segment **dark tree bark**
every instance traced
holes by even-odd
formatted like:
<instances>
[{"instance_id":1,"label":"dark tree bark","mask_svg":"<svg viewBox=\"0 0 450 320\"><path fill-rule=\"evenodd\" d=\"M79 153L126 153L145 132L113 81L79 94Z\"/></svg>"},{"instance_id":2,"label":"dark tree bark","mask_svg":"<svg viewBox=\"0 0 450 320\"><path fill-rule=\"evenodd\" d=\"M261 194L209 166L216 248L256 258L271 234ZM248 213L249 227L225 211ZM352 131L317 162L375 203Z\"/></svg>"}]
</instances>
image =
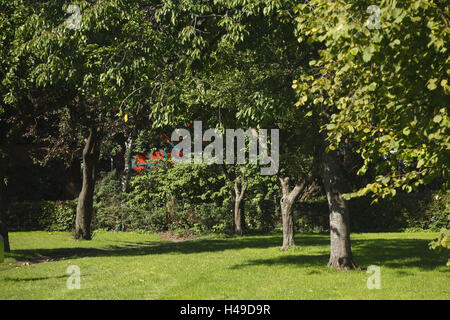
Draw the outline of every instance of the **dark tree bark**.
<instances>
[{"instance_id":1,"label":"dark tree bark","mask_svg":"<svg viewBox=\"0 0 450 320\"><path fill-rule=\"evenodd\" d=\"M242 236L244 232L245 217L244 214L244 196L247 186L247 181L245 181L242 185L240 191L237 182L235 182L233 199L234 203L234 233L237 235Z\"/></svg>"},{"instance_id":2,"label":"dark tree bark","mask_svg":"<svg viewBox=\"0 0 450 320\"><path fill-rule=\"evenodd\" d=\"M300 193L304 188L305 182L301 183L300 182L295 185L294 189L290 190L289 183L289 176L284 178L279 178L281 184L282 192L282 197L280 201L281 212L282 216L283 232L283 242L281 250L286 251L290 248L295 245L295 241L294 218L292 208L295 201Z\"/></svg>"},{"instance_id":3,"label":"dark tree bark","mask_svg":"<svg viewBox=\"0 0 450 320\"><path fill-rule=\"evenodd\" d=\"M122 176L121 186L122 188L122 192L128 192L131 169L132 165L131 160L133 145L133 140L130 135L125 143L125 148L124 161L124 168Z\"/></svg>"},{"instance_id":4,"label":"dark tree bark","mask_svg":"<svg viewBox=\"0 0 450 320\"><path fill-rule=\"evenodd\" d=\"M7 222L7 198L6 194L7 190L6 181L5 182L6 176L7 158L0 155L0 233L4 240L4 251L9 253L10 249Z\"/></svg>"},{"instance_id":5,"label":"dark tree bark","mask_svg":"<svg viewBox=\"0 0 450 320\"><path fill-rule=\"evenodd\" d=\"M80 239L91 240L91 223L93 211L93 200L99 155L99 146L100 142L99 133L96 128L91 128L83 151L83 179L82 188L78 200L76 216L75 231L75 239Z\"/></svg>"},{"instance_id":6,"label":"dark tree bark","mask_svg":"<svg viewBox=\"0 0 450 320\"><path fill-rule=\"evenodd\" d=\"M236 175L233 171L229 172L225 164L222 164L222 168L226 177L228 181L232 183L234 180L234 189L232 186L230 189L233 207L233 230L236 235L243 236L245 229L245 218L244 205L245 203L244 196L248 185L246 180L242 177L242 181L241 190L239 187L236 179L237 179Z\"/></svg>"},{"instance_id":7,"label":"dark tree bark","mask_svg":"<svg viewBox=\"0 0 450 320\"><path fill-rule=\"evenodd\" d=\"M19 116L21 121L11 120L16 118L14 117L12 110L5 112L0 119L0 233L4 240L4 246L5 252L10 252L10 244L9 240L7 220L9 200L7 194L7 168L10 160L9 156L13 149L13 147L19 140L23 133L23 129L29 124L30 119L34 122L35 118L31 116L29 112L25 111L30 105L26 99L21 106L25 108L21 111L24 113ZM8 117L12 117L9 120Z\"/></svg>"},{"instance_id":8,"label":"dark tree bark","mask_svg":"<svg viewBox=\"0 0 450 320\"><path fill-rule=\"evenodd\" d=\"M336 151L325 152L325 148L322 153L322 178L328 202L330 214L330 256L328 266L341 270L358 269L353 260L351 248L350 237L349 212L346 202L342 197L345 187L342 173L337 156Z\"/></svg>"}]
</instances>

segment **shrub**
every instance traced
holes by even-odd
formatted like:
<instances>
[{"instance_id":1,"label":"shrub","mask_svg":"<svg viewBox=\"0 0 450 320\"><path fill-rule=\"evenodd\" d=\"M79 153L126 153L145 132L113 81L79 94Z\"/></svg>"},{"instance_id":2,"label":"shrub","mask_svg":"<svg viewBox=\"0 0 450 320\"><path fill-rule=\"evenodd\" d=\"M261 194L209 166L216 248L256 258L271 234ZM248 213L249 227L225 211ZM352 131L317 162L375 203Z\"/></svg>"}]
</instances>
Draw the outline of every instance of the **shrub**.
<instances>
[{"instance_id":1,"label":"shrub","mask_svg":"<svg viewBox=\"0 0 450 320\"><path fill-rule=\"evenodd\" d=\"M447 257L450 251L450 230L445 228L442 228L441 230L438 238L429 243L429 248L439 254L440 253L444 253ZM450 260L449 258L446 265L450 267Z\"/></svg>"},{"instance_id":2,"label":"shrub","mask_svg":"<svg viewBox=\"0 0 450 320\"><path fill-rule=\"evenodd\" d=\"M231 218L227 210L215 206L215 204L200 204L189 207L175 206L169 210L165 207L142 208L136 207L132 208L125 206L113 206L103 207L97 210L93 223L93 229L102 229L112 231L134 231L138 230L143 231L159 232L166 231L185 231L192 234L199 234L209 232L225 232L231 230Z\"/></svg>"},{"instance_id":3,"label":"shrub","mask_svg":"<svg viewBox=\"0 0 450 320\"><path fill-rule=\"evenodd\" d=\"M122 193L120 181L121 175L114 171L107 173L97 182L94 197L94 213L92 223L92 230L101 229L115 231L141 231L146 232L177 231L197 234L210 232L231 233L233 224L231 196L219 167L212 165L177 165L170 169L164 168L140 173L132 176L130 193ZM393 199L385 199L371 205L371 198L357 198L349 200L351 230L358 232L383 231L404 229L411 230L437 230L450 227L450 192L437 198L431 189L409 194L400 193ZM17 202L10 205L8 223L11 230L30 230L71 231L74 227L76 212L76 200L62 201ZM278 207L279 189L275 177L262 177L249 175L249 187L246 194L244 211L248 231L271 231L281 219ZM327 199L323 196L304 203L296 202L294 209L296 229L301 232L321 232L329 230L329 213Z\"/></svg>"},{"instance_id":4,"label":"shrub","mask_svg":"<svg viewBox=\"0 0 450 320\"><path fill-rule=\"evenodd\" d=\"M60 231L69 231L73 230L75 224L76 210L76 200L69 200L67 201L49 201L27 202L17 202L13 203L9 206L8 225L11 230L37 230Z\"/></svg>"},{"instance_id":5,"label":"shrub","mask_svg":"<svg viewBox=\"0 0 450 320\"><path fill-rule=\"evenodd\" d=\"M123 201L124 194L122 193L121 188L120 175L115 170L108 172L102 172L103 177L100 178L96 183L94 194L94 201L93 205L94 209L94 212L100 208L104 207L120 205Z\"/></svg>"},{"instance_id":6,"label":"shrub","mask_svg":"<svg viewBox=\"0 0 450 320\"><path fill-rule=\"evenodd\" d=\"M177 213L172 218L172 224L168 225L170 230L183 229L195 234L210 232L229 233L232 229L232 225L231 208L218 206L213 203L203 203L190 206L186 206L183 208L178 208Z\"/></svg>"},{"instance_id":7,"label":"shrub","mask_svg":"<svg viewBox=\"0 0 450 320\"><path fill-rule=\"evenodd\" d=\"M167 230L167 223L165 215L165 210L161 210L161 207L151 211L140 208L130 208L126 206L119 206L109 206L101 208L97 210L92 224L93 229L102 229L110 231L133 231L137 230L157 232Z\"/></svg>"},{"instance_id":8,"label":"shrub","mask_svg":"<svg viewBox=\"0 0 450 320\"><path fill-rule=\"evenodd\" d=\"M67 201L41 201L41 215L39 219L39 223L41 227L50 231L70 231L74 230L76 215L77 200L69 200Z\"/></svg>"},{"instance_id":9,"label":"shrub","mask_svg":"<svg viewBox=\"0 0 450 320\"><path fill-rule=\"evenodd\" d=\"M450 228L450 192L440 197L436 197L431 190L421 192L398 194L395 198L381 200L377 203L371 204L372 199L368 197L355 198L348 201L348 206L350 214L350 220L351 230L355 232L390 231L403 229L414 230L425 230L438 231L442 228ZM303 231L324 230L329 230L329 211L327 201L323 196L305 203L297 203L294 209L296 220L296 224L297 230Z\"/></svg>"}]
</instances>

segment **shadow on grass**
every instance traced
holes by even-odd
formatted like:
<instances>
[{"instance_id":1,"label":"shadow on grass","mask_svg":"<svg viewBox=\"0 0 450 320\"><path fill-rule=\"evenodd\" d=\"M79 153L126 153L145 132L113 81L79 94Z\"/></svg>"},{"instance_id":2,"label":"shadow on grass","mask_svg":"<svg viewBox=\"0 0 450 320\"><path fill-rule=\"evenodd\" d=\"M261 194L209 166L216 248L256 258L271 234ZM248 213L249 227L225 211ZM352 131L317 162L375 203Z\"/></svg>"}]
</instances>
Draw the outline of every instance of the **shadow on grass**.
<instances>
[{"instance_id":1,"label":"shadow on grass","mask_svg":"<svg viewBox=\"0 0 450 320\"><path fill-rule=\"evenodd\" d=\"M261 236L237 237L225 239L203 239L180 242L157 242L153 241L141 242L132 242L126 241L124 246L112 246L104 249L96 248L67 248L45 249L14 250L8 255L16 260L31 259L39 257L49 258L53 261L62 259L82 257L103 257L107 256L116 257L153 255L166 254L185 254L222 252L228 250L280 248L282 241L281 234ZM426 270L430 270L444 265L448 258L436 254L428 249L428 240L418 239L403 239L399 237L394 239L360 239L352 241L352 248L355 262L363 269L370 265L377 265L400 269L415 267ZM296 239L297 247L323 247L318 254L310 255L299 252L289 252L276 258L248 260L245 264L232 266L236 269L258 265L326 266L329 255L329 237L324 235L310 234L297 234Z\"/></svg>"},{"instance_id":2,"label":"shadow on grass","mask_svg":"<svg viewBox=\"0 0 450 320\"><path fill-rule=\"evenodd\" d=\"M329 258L328 254L324 254L310 255L304 255L300 254L292 255L286 255L275 258L267 259L260 259L250 260L246 263L232 266L230 269L239 269L251 266L266 265L264 266L287 265L291 265L301 267L321 267L326 266Z\"/></svg>"},{"instance_id":3,"label":"shadow on grass","mask_svg":"<svg viewBox=\"0 0 450 320\"><path fill-rule=\"evenodd\" d=\"M53 279L67 278L69 276L65 275L60 275L62 276L43 277L22 278L14 277L6 277L2 279L2 281L11 282L24 282L39 281Z\"/></svg>"},{"instance_id":4,"label":"shadow on grass","mask_svg":"<svg viewBox=\"0 0 450 320\"><path fill-rule=\"evenodd\" d=\"M429 240L417 239L374 239L352 240L352 251L355 262L359 266L364 270L370 265L376 265L399 269L408 268L418 268L422 270L432 270L436 268L444 266L449 256L438 255L428 249ZM323 254L305 255L301 253L297 254L287 255L269 259L260 259L250 260L244 264L232 266L233 270L250 266L264 265L268 266L288 264L298 266L315 266L322 267L327 265L329 256L328 245ZM404 271L396 271L403 276L411 275L411 273ZM441 272L450 272L447 268ZM304 241L297 241L297 244Z\"/></svg>"},{"instance_id":5,"label":"shadow on grass","mask_svg":"<svg viewBox=\"0 0 450 320\"><path fill-rule=\"evenodd\" d=\"M395 239L381 239L359 240L352 240L352 246L353 254L357 263L359 263L363 266L374 265L386 266L392 268L418 268L424 270L432 270L438 267L445 266L448 257L444 255L440 255L430 250L428 245L431 240L421 239L405 239L397 238Z\"/></svg>"},{"instance_id":6,"label":"shadow on grass","mask_svg":"<svg viewBox=\"0 0 450 320\"><path fill-rule=\"evenodd\" d=\"M142 241L138 242L122 241L113 241L121 244L118 246L110 246L106 248L88 248L84 247L70 248L27 249L13 250L9 253L9 257L19 260L38 258L40 259L49 258L56 260L65 258L82 257L126 256L154 255L159 254L167 254L171 253L178 254L189 254L207 252L218 252L227 250L254 249L264 249L272 247L279 247L282 240L281 234L262 237L237 237L222 239L202 239L179 242L158 241ZM319 240L315 245L322 245ZM311 241L310 245L314 245Z\"/></svg>"}]
</instances>

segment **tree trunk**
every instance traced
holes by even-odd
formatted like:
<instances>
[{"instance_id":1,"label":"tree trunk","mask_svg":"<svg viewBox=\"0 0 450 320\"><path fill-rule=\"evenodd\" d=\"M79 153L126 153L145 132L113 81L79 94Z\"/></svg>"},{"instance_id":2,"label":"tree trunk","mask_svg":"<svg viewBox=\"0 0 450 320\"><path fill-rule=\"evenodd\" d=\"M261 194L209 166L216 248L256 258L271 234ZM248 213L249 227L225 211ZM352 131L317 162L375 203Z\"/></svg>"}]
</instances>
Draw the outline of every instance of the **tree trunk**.
<instances>
[{"instance_id":1,"label":"tree trunk","mask_svg":"<svg viewBox=\"0 0 450 320\"><path fill-rule=\"evenodd\" d=\"M234 233L237 235L242 236L244 232L244 226L245 222L244 213L244 197L245 191L247 187L247 182L245 181L242 186L240 191L237 182L235 182L234 193L232 197L234 202Z\"/></svg>"},{"instance_id":2,"label":"tree trunk","mask_svg":"<svg viewBox=\"0 0 450 320\"><path fill-rule=\"evenodd\" d=\"M338 161L337 155L335 151L325 152L325 149L322 153L322 178L328 202L330 214L330 258L328 264L329 267L333 267L337 269L343 270L358 269L353 260L351 249L350 236L349 215L346 202L342 196L344 192L343 176Z\"/></svg>"},{"instance_id":3,"label":"tree trunk","mask_svg":"<svg viewBox=\"0 0 450 320\"><path fill-rule=\"evenodd\" d=\"M286 252L290 247L295 246L295 240L294 219L292 207L296 199L300 193L304 188L305 182L301 183L297 183L293 190L290 192L289 183L289 177L279 178L281 184L282 192L282 197L280 201L281 212L282 216L283 232L283 242L281 250Z\"/></svg>"},{"instance_id":4,"label":"tree trunk","mask_svg":"<svg viewBox=\"0 0 450 320\"><path fill-rule=\"evenodd\" d=\"M121 184L122 190L122 192L128 192L131 169L132 165L131 161L132 151L132 145L133 141L130 135L125 143L125 147L124 162L124 167Z\"/></svg>"},{"instance_id":5,"label":"tree trunk","mask_svg":"<svg viewBox=\"0 0 450 320\"><path fill-rule=\"evenodd\" d=\"M4 251L9 253L10 249L7 224L7 195L6 197L7 188L5 179L6 179L7 158L0 155L0 233L4 240Z\"/></svg>"},{"instance_id":6,"label":"tree trunk","mask_svg":"<svg viewBox=\"0 0 450 320\"><path fill-rule=\"evenodd\" d=\"M234 211L234 233L237 235L242 236L243 234L242 226L241 213L242 215L241 206L241 201L238 199L235 200Z\"/></svg>"},{"instance_id":7,"label":"tree trunk","mask_svg":"<svg viewBox=\"0 0 450 320\"><path fill-rule=\"evenodd\" d=\"M93 213L93 200L99 153L99 134L96 128L91 128L83 151L83 178L82 189L79 195L76 216L75 235L75 239L80 239L91 240L91 221Z\"/></svg>"},{"instance_id":8,"label":"tree trunk","mask_svg":"<svg viewBox=\"0 0 450 320\"><path fill-rule=\"evenodd\" d=\"M246 234L245 233L247 229L247 226L245 216L245 199L244 197L241 201L240 205L241 211L240 218L241 216L241 226L242 234Z\"/></svg>"},{"instance_id":9,"label":"tree trunk","mask_svg":"<svg viewBox=\"0 0 450 320\"><path fill-rule=\"evenodd\" d=\"M294 219L292 209L292 204L288 203L288 201L284 201L281 205L282 222L283 228L283 242L281 250L283 251L287 251L290 247L295 246L294 229Z\"/></svg>"}]
</instances>

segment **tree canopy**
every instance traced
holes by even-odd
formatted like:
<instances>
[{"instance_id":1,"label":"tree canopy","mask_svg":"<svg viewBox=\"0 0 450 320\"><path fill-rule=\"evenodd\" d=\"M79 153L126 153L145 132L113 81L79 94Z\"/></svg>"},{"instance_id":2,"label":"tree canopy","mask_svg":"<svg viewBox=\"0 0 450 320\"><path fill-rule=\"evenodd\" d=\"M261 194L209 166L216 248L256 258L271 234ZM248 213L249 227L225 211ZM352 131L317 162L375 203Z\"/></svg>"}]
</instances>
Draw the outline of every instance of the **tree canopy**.
<instances>
[{"instance_id":1,"label":"tree canopy","mask_svg":"<svg viewBox=\"0 0 450 320\"><path fill-rule=\"evenodd\" d=\"M243 235L245 200L275 199L281 209L285 251L294 243L294 203L319 193L326 197L329 210L331 249L329 265L341 269L357 269L352 256L350 241L350 215L346 200L371 194L377 199L396 196L399 192L410 192L433 181L440 185L442 192L448 191L450 155L448 96L450 90L448 45L449 35L448 7L444 0L382 1L375 6L368 1L220 0L211 1L181 0L32 1L17 0L0 3L1 84L0 121L0 231L6 235L6 165L11 146L22 137L45 146L45 161L55 156L70 159L82 157L83 184L78 200L75 237L89 239L100 154L111 154L119 150L125 151L124 192L128 191L128 175L133 145L142 149L155 147L154 135L203 121L204 128L233 129L272 129L280 131L280 170L272 177L259 176L254 164L247 162L208 169L214 176L206 185L221 185L219 192L221 197L227 191L234 206L235 233ZM190 174L188 165L169 175L174 185L164 185L158 199L179 190L178 183L187 188L187 180L204 177L199 172ZM218 197L216 192L206 190L201 198L210 197L213 202ZM195 192L181 192L197 197L200 187L196 185ZM366 179L356 180L354 170Z\"/></svg>"},{"instance_id":2,"label":"tree canopy","mask_svg":"<svg viewBox=\"0 0 450 320\"><path fill-rule=\"evenodd\" d=\"M296 5L299 43L314 43L317 47L317 57L310 59L311 71L295 81L293 86L301 95L296 105L306 107L311 112L326 116L323 126L332 142L329 149L335 149L345 138L355 141L355 150L365 160L357 173L364 175L369 168L375 168L378 173L373 181L348 196L359 196L370 193L383 197L395 195L398 189L409 191L436 178L440 178L444 182L443 189L447 188L450 157L448 105L449 88L448 84L449 66L448 46L449 34L448 7L445 1L383 1L371 9L370 3L366 1L331 2L318 0Z\"/></svg>"}]
</instances>

